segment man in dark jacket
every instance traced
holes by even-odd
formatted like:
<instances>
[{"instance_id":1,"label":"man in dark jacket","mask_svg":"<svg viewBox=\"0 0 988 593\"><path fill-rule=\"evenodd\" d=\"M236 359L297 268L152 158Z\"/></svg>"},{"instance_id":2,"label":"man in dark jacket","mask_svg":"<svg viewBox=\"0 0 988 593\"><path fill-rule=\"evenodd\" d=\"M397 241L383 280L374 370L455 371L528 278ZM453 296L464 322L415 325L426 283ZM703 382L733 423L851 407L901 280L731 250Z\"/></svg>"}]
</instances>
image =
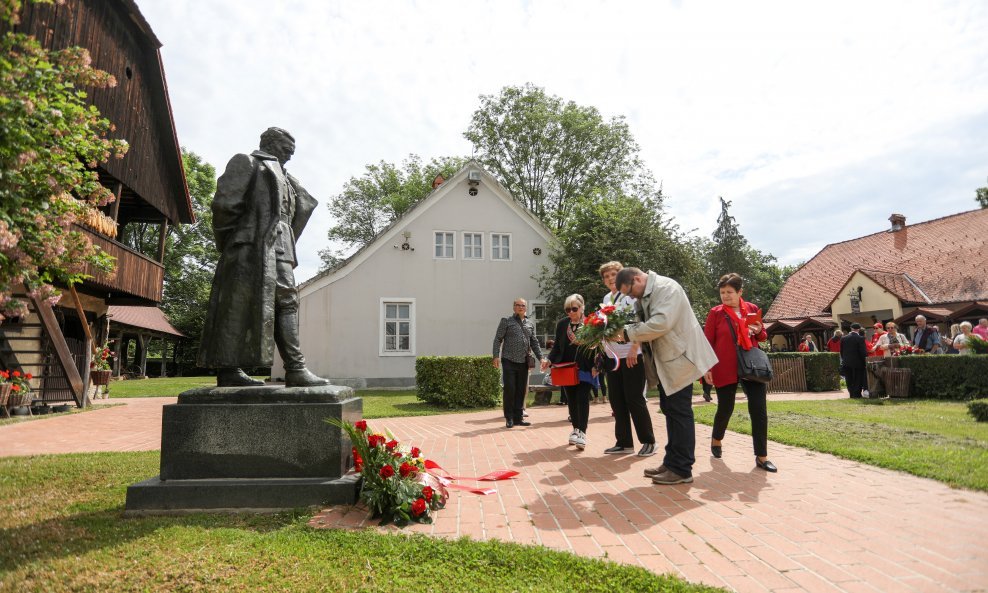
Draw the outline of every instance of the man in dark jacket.
<instances>
[{"instance_id":1,"label":"man in dark jacket","mask_svg":"<svg viewBox=\"0 0 988 593\"><path fill-rule=\"evenodd\" d=\"M249 155L237 154L230 161L217 183L217 190L212 204L214 237L220 257L215 273L199 354L199 366L217 369L217 385L222 386L243 386L262 385L242 372L243 368L272 366L275 343L284 362L287 387L327 385L328 381L309 373L299 347L298 320L299 299L293 271L297 264L295 244L318 202L283 167L295 151L294 138L282 128L270 128L261 135L260 148Z\"/></svg>"},{"instance_id":2,"label":"man in dark jacket","mask_svg":"<svg viewBox=\"0 0 988 593\"><path fill-rule=\"evenodd\" d=\"M845 377L848 391L851 398L861 398L866 379L865 366L867 355L867 349L864 337L860 334L861 326L857 323L852 323L850 332L841 339L840 348L841 363L845 371Z\"/></svg>"}]
</instances>

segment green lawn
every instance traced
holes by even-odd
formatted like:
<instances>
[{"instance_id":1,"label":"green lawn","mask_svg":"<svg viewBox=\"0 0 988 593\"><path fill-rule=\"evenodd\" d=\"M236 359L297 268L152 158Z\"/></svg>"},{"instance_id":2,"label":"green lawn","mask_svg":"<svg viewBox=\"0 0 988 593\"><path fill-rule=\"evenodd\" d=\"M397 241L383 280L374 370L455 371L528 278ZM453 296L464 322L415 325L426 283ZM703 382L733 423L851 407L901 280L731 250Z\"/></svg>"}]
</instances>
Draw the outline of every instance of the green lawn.
<instances>
[{"instance_id":1,"label":"green lawn","mask_svg":"<svg viewBox=\"0 0 988 593\"><path fill-rule=\"evenodd\" d=\"M988 423L978 423L968 414L966 403L934 400L842 400L769 402L769 440L805 448L941 481L953 486L988 491ZM745 403L738 403L731 421L730 430L750 435L750 420ZM697 422L712 425L716 406L701 406L694 409ZM750 450L750 441L725 441L725 447L742 447ZM707 443L698 443L698 450L705 450Z\"/></svg>"},{"instance_id":2,"label":"green lawn","mask_svg":"<svg viewBox=\"0 0 988 593\"><path fill-rule=\"evenodd\" d=\"M156 452L63 455L0 459L0 591L112 591L116 592L269 591L485 591L610 592L617 591L693 592L718 590L689 584L676 578L656 576L640 568L581 558L571 554L508 543L436 540L423 536L383 535L371 530L356 532L308 528L308 512L273 515L202 515L126 518L121 515L127 485L157 473L159 458Z\"/></svg>"}]
</instances>

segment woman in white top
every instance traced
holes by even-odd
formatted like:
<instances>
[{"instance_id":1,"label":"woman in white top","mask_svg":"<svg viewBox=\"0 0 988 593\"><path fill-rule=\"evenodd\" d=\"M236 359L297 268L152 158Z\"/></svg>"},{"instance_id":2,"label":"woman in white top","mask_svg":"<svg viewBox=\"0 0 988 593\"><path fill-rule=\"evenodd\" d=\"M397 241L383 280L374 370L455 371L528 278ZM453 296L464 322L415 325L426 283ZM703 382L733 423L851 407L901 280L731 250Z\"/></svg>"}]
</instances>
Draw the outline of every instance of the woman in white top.
<instances>
[{"instance_id":1,"label":"woman in white top","mask_svg":"<svg viewBox=\"0 0 988 593\"><path fill-rule=\"evenodd\" d=\"M898 333L896 325L891 322L885 325L886 333L881 336L876 344L876 349L881 348L884 352L884 357L891 357L893 352L897 351L902 347L909 346L909 341L904 334Z\"/></svg>"},{"instance_id":2,"label":"woman in white top","mask_svg":"<svg viewBox=\"0 0 988 593\"><path fill-rule=\"evenodd\" d=\"M961 333L956 336L953 341L954 348L958 350L960 354L965 354L972 355L976 352L969 346L969 340L972 335L974 335L972 331L973 325L967 321L960 322L960 329Z\"/></svg>"},{"instance_id":3,"label":"woman in white top","mask_svg":"<svg viewBox=\"0 0 988 593\"><path fill-rule=\"evenodd\" d=\"M655 455L656 449L652 423L643 394L646 382L640 345L634 342L626 343L608 342L608 359L605 363L610 402L615 418L615 445L605 450L606 454L628 454L635 450L630 427L633 421L641 448L636 455L644 457ZM602 306L612 305L622 310L627 309L634 311L635 299L616 291L615 280L623 266L620 262L612 261L600 266L599 273L609 292L603 299Z\"/></svg>"}]
</instances>

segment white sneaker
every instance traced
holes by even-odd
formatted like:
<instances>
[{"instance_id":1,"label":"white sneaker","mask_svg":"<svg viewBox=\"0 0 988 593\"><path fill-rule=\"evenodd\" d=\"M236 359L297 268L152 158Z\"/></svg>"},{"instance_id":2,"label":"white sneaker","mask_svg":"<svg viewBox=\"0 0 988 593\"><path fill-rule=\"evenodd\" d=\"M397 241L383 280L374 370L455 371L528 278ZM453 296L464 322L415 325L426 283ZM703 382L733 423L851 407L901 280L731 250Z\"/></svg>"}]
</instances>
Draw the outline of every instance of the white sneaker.
<instances>
[{"instance_id":1,"label":"white sneaker","mask_svg":"<svg viewBox=\"0 0 988 593\"><path fill-rule=\"evenodd\" d=\"M581 450L585 449L586 443L586 434L579 430L574 444L577 448Z\"/></svg>"},{"instance_id":2,"label":"white sneaker","mask_svg":"<svg viewBox=\"0 0 988 593\"><path fill-rule=\"evenodd\" d=\"M576 445L577 440L579 437L579 432L581 432L576 429L573 429L569 436L568 442L572 445Z\"/></svg>"}]
</instances>

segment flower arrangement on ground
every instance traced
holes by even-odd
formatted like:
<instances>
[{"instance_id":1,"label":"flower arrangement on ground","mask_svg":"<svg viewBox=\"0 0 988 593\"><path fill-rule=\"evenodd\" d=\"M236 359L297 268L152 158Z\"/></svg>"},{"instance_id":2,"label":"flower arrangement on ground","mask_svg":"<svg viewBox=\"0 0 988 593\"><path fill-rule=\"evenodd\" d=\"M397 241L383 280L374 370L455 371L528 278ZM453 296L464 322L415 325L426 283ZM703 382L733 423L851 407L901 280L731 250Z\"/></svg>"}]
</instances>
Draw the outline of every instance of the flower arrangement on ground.
<instances>
[{"instance_id":1,"label":"flower arrangement on ground","mask_svg":"<svg viewBox=\"0 0 988 593\"><path fill-rule=\"evenodd\" d=\"M576 342L586 349L598 351L605 354L607 349L606 342L615 341L623 332L625 325L634 320L634 311L630 307L620 308L610 305L602 307L585 317L583 325L576 332Z\"/></svg>"},{"instance_id":2,"label":"flower arrangement on ground","mask_svg":"<svg viewBox=\"0 0 988 593\"><path fill-rule=\"evenodd\" d=\"M4 370L0 372L0 384L11 384L8 404L12 406L25 405L30 404L30 381L33 377L31 373L23 373L18 370Z\"/></svg>"},{"instance_id":3,"label":"flower arrangement on ground","mask_svg":"<svg viewBox=\"0 0 988 593\"><path fill-rule=\"evenodd\" d=\"M375 517L380 517L382 526L391 523L402 527L410 522L431 523L433 512L444 507L448 496L447 490L440 479L426 471L425 460L419 447L405 447L391 436L372 432L364 419L352 424L328 418L327 422L344 430L349 436L353 445L354 470L362 475L360 499L368 505Z\"/></svg>"}]
</instances>

